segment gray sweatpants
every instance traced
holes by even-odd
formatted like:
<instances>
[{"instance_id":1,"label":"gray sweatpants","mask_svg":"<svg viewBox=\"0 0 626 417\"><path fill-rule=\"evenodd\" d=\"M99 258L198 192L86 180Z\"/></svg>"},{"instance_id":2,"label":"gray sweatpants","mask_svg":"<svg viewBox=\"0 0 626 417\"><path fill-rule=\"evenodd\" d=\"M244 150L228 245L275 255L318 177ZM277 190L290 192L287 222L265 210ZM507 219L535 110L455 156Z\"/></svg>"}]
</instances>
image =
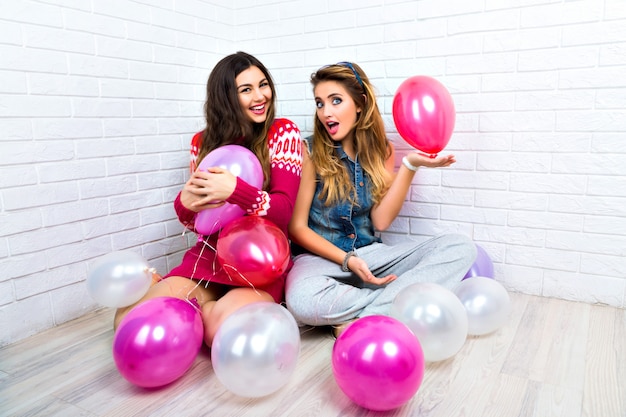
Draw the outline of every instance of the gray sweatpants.
<instances>
[{"instance_id":1,"label":"gray sweatpants","mask_svg":"<svg viewBox=\"0 0 626 417\"><path fill-rule=\"evenodd\" d=\"M357 250L357 256L365 260L374 276L383 277L389 274L397 274L397 279L385 286L378 286L364 283L358 276L349 272L342 272L340 265L315 255L309 254L298 255L294 260L294 265L287 277L286 286L286 303L289 310L300 324L317 326L324 325L337 325L359 317L371 315L388 315L396 295L409 285L419 282L434 282L451 290L461 280L473 264L477 253L476 246L469 237L458 234L446 234L421 243L409 241L390 246L382 243L375 243Z\"/></svg>"}]
</instances>

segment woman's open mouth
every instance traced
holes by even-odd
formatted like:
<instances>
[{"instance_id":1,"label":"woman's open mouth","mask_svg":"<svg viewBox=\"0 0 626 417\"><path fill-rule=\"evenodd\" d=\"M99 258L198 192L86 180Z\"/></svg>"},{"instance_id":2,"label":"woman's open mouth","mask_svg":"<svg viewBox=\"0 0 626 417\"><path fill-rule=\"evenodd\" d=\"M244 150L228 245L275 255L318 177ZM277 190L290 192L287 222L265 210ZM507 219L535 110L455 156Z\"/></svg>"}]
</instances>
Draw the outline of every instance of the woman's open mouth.
<instances>
[{"instance_id":1,"label":"woman's open mouth","mask_svg":"<svg viewBox=\"0 0 626 417\"><path fill-rule=\"evenodd\" d=\"M262 104L250 107L250 110L256 115L263 115L265 111L265 103Z\"/></svg>"},{"instance_id":2,"label":"woman's open mouth","mask_svg":"<svg viewBox=\"0 0 626 417\"><path fill-rule=\"evenodd\" d=\"M327 129L330 135L335 135L337 132L339 128L339 123L335 122L328 122L326 123Z\"/></svg>"}]
</instances>

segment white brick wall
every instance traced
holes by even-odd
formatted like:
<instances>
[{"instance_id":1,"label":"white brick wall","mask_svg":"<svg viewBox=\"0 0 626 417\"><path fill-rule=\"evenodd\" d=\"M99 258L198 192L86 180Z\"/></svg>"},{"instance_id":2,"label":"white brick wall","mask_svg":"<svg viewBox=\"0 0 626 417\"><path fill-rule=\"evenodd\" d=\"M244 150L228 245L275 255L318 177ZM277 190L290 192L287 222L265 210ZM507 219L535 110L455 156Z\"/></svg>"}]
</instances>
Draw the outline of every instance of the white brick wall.
<instances>
[{"instance_id":1,"label":"white brick wall","mask_svg":"<svg viewBox=\"0 0 626 417\"><path fill-rule=\"evenodd\" d=\"M0 8L0 216L0 346L99 308L87 294L84 281L91 261L112 250L131 249L141 254L163 274L178 260L186 245L171 203L187 176L189 138L202 126L202 107L207 74L218 58L233 50L235 14L230 3L119 0L102 2L68 1L1 1Z\"/></svg>"},{"instance_id":2,"label":"white brick wall","mask_svg":"<svg viewBox=\"0 0 626 417\"><path fill-rule=\"evenodd\" d=\"M437 77L451 91L458 111L455 132L445 152L455 153L458 162L452 169L419 171L400 216L383 238L390 242L451 231L466 233L487 250L495 264L497 278L512 291L625 307L626 261L626 1L622 0L418 0L351 0L335 2L235 0L120 0L110 1L0 0L0 326L2 346L99 307L87 295L84 281L91 261L112 250L129 249L139 252L162 274L178 262L187 244L170 204L187 176L187 149L191 134L201 127L205 79L218 58L240 49L255 54L270 68L277 84L280 115L293 119L307 135L312 129L313 102L308 77L319 66L343 60L358 61L376 86L389 135L402 154L410 149L396 133L391 112L394 93L402 80L420 74Z\"/></svg>"}]
</instances>

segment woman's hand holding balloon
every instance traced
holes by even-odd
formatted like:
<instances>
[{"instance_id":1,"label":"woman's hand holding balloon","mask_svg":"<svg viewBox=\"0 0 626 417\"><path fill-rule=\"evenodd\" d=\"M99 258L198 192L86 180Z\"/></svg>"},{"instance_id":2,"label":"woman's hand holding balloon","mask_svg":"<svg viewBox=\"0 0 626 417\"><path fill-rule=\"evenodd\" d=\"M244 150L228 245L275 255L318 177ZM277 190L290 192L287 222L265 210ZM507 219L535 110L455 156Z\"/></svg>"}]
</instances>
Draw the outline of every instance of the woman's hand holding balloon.
<instances>
[{"instance_id":1,"label":"woman's hand holding balloon","mask_svg":"<svg viewBox=\"0 0 626 417\"><path fill-rule=\"evenodd\" d=\"M195 171L185 185L181 194L181 201L185 207L196 212L206 209L219 207L223 205L225 200L231 196L235 189L237 180L235 176L227 170L219 167L212 167L204 171L199 170Z\"/></svg>"},{"instance_id":2,"label":"woman's hand holding balloon","mask_svg":"<svg viewBox=\"0 0 626 417\"><path fill-rule=\"evenodd\" d=\"M196 174L194 173L187 181L184 186L181 192L181 202L187 209L192 210L196 212L200 211L201 209L197 207L196 203L200 200L205 197L202 187L198 186L195 179Z\"/></svg>"},{"instance_id":3,"label":"woman's hand holding balloon","mask_svg":"<svg viewBox=\"0 0 626 417\"><path fill-rule=\"evenodd\" d=\"M417 167L422 166L432 168L443 167L447 167L451 165L456 162L455 156L451 155L432 157L428 155L418 152L412 152L406 156L411 165Z\"/></svg>"},{"instance_id":4,"label":"woman's hand holding balloon","mask_svg":"<svg viewBox=\"0 0 626 417\"><path fill-rule=\"evenodd\" d=\"M193 178L197 178L196 182L198 186L202 187L206 196L195 204L202 205L218 202L223 202L233 194L237 183L236 177L227 169L220 167L209 167L206 172L197 172L197 176L194 174Z\"/></svg>"}]
</instances>

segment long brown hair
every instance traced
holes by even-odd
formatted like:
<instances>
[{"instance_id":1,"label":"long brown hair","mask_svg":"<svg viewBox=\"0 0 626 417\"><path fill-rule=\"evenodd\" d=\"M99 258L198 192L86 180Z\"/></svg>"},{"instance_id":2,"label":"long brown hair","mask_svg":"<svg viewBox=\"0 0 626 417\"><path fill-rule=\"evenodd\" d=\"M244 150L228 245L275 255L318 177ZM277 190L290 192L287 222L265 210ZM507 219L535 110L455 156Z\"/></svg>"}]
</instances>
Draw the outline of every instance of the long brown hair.
<instances>
[{"instance_id":1,"label":"long brown hair","mask_svg":"<svg viewBox=\"0 0 626 417\"><path fill-rule=\"evenodd\" d=\"M372 191L373 201L378 204L388 189L389 174L385 167L385 161L389 157L391 150L385 134L384 122L378 108L374 91L369 79L360 67L353 63L344 62L323 67L311 75L311 83L314 89L319 83L327 81L334 81L339 83L343 86L354 101L357 107L362 109L358 116L354 128L354 146L360 163L372 182ZM323 123L316 115L315 117L311 158L323 185L319 198L326 200L326 205L340 201L345 200L355 203L355 188L350 179L349 174L339 158L336 149L336 143L332 140Z\"/></svg>"},{"instance_id":2,"label":"long brown hair","mask_svg":"<svg viewBox=\"0 0 626 417\"><path fill-rule=\"evenodd\" d=\"M204 109L206 124L203 134L202 144L198 152L197 165L211 151L221 146L235 143L245 146L255 154L261 163L264 175L264 188L268 186L270 165L267 141L267 134L274 120L276 93L274 83L268 70L257 58L244 52L239 51L220 60L212 70L207 82ZM267 117L264 123L252 123L244 112L240 104L235 80L238 75L252 66L259 68L266 78L272 91L272 98L267 107Z\"/></svg>"}]
</instances>

